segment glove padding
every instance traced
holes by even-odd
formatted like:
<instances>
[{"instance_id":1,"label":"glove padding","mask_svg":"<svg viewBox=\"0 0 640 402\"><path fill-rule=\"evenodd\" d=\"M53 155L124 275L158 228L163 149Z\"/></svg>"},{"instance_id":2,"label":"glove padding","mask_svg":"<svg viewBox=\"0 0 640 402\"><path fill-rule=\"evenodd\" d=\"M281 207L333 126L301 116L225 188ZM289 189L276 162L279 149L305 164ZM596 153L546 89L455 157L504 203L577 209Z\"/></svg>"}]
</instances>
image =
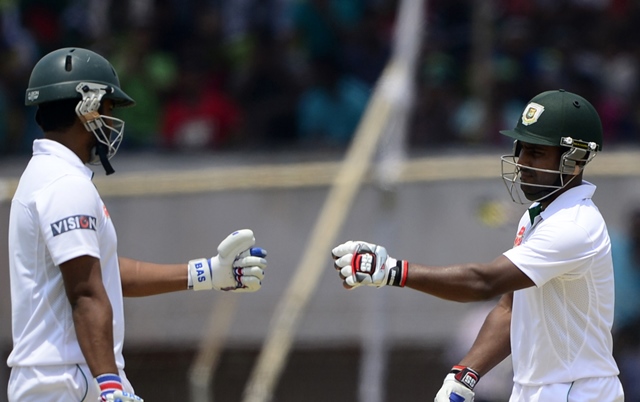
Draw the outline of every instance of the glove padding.
<instances>
[{"instance_id":1,"label":"glove padding","mask_svg":"<svg viewBox=\"0 0 640 402\"><path fill-rule=\"evenodd\" d=\"M223 240L217 248L218 254L210 259L197 259L189 261L188 268L193 290L199 290L210 289L239 292L253 292L259 289L264 275L263 269L267 266L266 251L260 248L251 248L255 243L255 238L252 231L248 229L243 229L232 233Z\"/></svg>"},{"instance_id":2,"label":"glove padding","mask_svg":"<svg viewBox=\"0 0 640 402\"><path fill-rule=\"evenodd\" d=\"M339 272L341 277L344 281L345 288L353 288L363 285L381 287L386 285L403 286L406 276L406 261L400 261L388 256L386 249L381 246L361 241L349 241L336 247L332 250L332 254L334 261L334 266Z\"/></svg>"},{"instance_id":3,"label":"glove padding","mask_svg":"<svg viewBox=\"0 0 640 402\"><path fill-rule=\"evenodd\" d=\"M121 378L118 374L110 373L105 373L97 376L95 379L100 389L100 402L143 402L143 399L133 394L123 391L123 387Z\"/></svg>"},{"instance_id":4,"label":"glove padding","mask_svg":"<svg viewBox=\"0 0 640 402\"><path fill-rule=\"evenodd\" d=\"M264 276L264 269L268 265L265 258L267 254L265 249L254 247L239 254L233 262L234 277L238 287L229 290L236 292L252 292L260 290Z\"/></svg>"},{"instance_id":5,"label":"glove padding","mask_svg":"<svg viewBox=\"0 0 640 402\"><path fill-rule=\"evenodd\" d=\"M138 396L124 391L117 390L117 391L102 397L101 400L103 402L144 402L144 400Z\"/></svg>"},{"instance_id":6,"label":"glove padding","mask_svg":"<svg viewBox=\"0 0 640 402\"><path fill-rule=\"evenodd\" d=\"M459 402L473 402L475 394L473 390L480 378L480 375L474 370L468 367L462 366L454 366L449 374L445 378L443 385L435 397L434 402L451 402L450 396L453 391L458 395L464 399Z\"/></svg>"}]
</instances>

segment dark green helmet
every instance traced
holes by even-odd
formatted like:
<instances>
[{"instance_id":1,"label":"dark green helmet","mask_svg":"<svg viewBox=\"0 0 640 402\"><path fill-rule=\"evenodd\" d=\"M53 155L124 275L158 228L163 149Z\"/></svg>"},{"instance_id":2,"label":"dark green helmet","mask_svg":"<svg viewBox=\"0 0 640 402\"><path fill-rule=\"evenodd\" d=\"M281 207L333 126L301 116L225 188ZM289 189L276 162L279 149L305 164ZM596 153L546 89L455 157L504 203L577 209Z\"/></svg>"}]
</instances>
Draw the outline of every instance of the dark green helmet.
<instances>
[{"instance_id":1,"label":"dark green helmet","mask_svg":"<svg viewBox=\"0 0 640 402\"><path fill-rule=\"evenodd\" d=\"M70 99L82 100L82 95L75 89L80 82L87 82L107 85L113 89L103 97L113 100L116 107L132 106L135 102L120 87L120 83L116 72L110 63L105 58L90 50L79 48L63 48L51 52L40 59L33 69L30 78L25 98L25 105L36 105L47 102Z\"/></svg>"},{"instance_id":2,"label":"dark green helmet","mask_svg":"<svg viewBox=\"0 0 640 402\"><path fill-rule=\"evenodd\" d=\"M502 166L502 176L513 201L523 204L530 201L541 201L560 191L580 175L585 167L602 148L603 138L602 124L595 108L583 97L560 89L541 93L530 100L514 130L503 130L499 132L514 139L513 154L501 156ZM521 143L567 148L560 156L557 170L539 168L521 164L519 158L522 148ZM522 181L521 173L526 170L558 174L558 181L550 185ZM536 187L540 189L536 195L537 199L518 190L519 186Z\"/></svg>"},{"instance_id":3,"label":"dark green helmet","mask_svg":"<svg viewBox=\"0 0 640 402\"><path fill-rule=\"evenodd\" d=\"M541 93L530 100L516 126L514 130L502 130L500 133L526 143L555 146L571 146L567 142L567 138L573 139L573 146L581 143L590 144L597 143L597 150L601 150L603 145L603 131L601 122L597 112L590 102L578 95L561 89ZM593 150L591 145L588 150Z\"/></svg>"}]
</instances>

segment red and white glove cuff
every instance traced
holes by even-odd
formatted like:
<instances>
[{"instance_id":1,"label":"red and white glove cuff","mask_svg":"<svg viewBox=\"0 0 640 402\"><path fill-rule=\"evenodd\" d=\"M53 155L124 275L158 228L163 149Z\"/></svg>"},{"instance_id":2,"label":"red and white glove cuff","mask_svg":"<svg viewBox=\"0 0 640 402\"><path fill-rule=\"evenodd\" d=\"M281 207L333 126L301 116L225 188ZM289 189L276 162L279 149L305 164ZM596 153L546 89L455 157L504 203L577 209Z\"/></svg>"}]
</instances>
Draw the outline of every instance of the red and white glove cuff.
<instances>
[{"instance_id":1,"label":"red and white glove cuff","mask_svg":"<svg viewBox=\"0 0 640 402\"><path fill-rule=\"evenodd\" d=\"M119 375L110 373L106 373L96 377L96 380L99 386L100 390L100 395L102 400L106 400L106 396L113 393L118 390L123 391L122 381Z\"/></svg>"},{"instance_id":2,"label":"red and white glove cuff","mask_svg":"<svg viewBox=\"0 0 640 402\"><path fill-rule=\"evenodd\" d=\"M387 285L391 286L404 287L407 279L408 263L406 260L394 260L390 258L387 260L391 260L395 261L395 266L390 267L387 281Z\"/></svg>"},{"instance_id":3,"label":"red and white glove cuff","mask_svg":"<svg viewBox=\"0 0 640 402\"><path fill-rule=\"evenodd\" d=\"M469 367L457 365L452 368L453 369L449 372L455 375L454 376L455 380L459 382L465 386L472 391L476 385L480 378L479 373Z\"/></svg>"}]
</instances>

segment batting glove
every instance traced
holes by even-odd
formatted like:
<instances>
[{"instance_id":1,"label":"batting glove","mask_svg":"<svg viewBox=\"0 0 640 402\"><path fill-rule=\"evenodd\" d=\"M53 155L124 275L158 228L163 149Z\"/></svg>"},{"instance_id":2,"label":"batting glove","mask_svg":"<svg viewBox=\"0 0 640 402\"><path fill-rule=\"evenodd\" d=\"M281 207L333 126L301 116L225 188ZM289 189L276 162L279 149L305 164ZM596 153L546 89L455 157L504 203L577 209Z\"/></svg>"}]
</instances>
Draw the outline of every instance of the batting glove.
<instances>
[{"instance_id":1,"label":"batting glove","mask_svg":"<svg viewBox=\"0 0 640 402\"><path fill-rule=\"evenodd\" d=\"M465 399L457 399L461 402L473 402L475 394L473 390L480 378L479 374L474 370L468 367L462 366L454 366L450 372L445 378L443 385L435 397L434 402L449 402L456 399L451 399L451 394L454 393Z\"/></svg>"},{"instance_id":2,"label":"batting glove","mask_svg":"<svg viewBox=\"0 0 640 402\"><path fill-rule=\"evenodd\" d=\"M119 375L108 373L97 376L96 380L100 388L100 402L144 402L143 399L133 394L123 391L122 381Z\"/></svg>"},{"instance_id":3,"label":"batting glove","mask_svg":"<svg viewBox=\"0 0 640 402\"><path fill-rule=\"evenodd\" d=\"M349 241L336 247L332 250L332 254L334 261L334 267L339 271L340 275L347 287L354 288L362 285L366 285L380 287L387 285L404 287L406 281L408 261L399 260L389 257L385 248L381 246L360 241Z\"/></svg>"},{"instance_id":4,"label":"batting glove","mask_svg":"<svg viewBox=\"0 0 640 402\"><path fill-rule=\"evenodd\" d=\"M260 248L253 248L255 240L252 230L244 229L232 233L223 240L217 248L218 254L210 259L203 258L190 260L188 264L189 276L188 286L194 290L200 290L211 289L238 292L253 292L260 289L266 266L266 251Z\"/></svg>"}]
</instances>

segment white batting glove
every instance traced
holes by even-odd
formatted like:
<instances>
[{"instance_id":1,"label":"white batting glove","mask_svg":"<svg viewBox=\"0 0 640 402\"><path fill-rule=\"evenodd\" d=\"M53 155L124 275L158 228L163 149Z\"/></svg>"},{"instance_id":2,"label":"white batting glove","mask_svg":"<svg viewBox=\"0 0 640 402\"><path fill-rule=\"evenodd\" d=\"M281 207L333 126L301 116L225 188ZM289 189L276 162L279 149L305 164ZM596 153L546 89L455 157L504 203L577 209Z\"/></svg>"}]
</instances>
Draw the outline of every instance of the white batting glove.
<instances>
[{"instance_id":1,"label":"white batting glove","mask_svg":"<svg viewBox=\"0 0 640 402\"><path fill-rule=\"evenodd\" d=\"M385 248L381 246L361 241L349 241L336 247L332 250L332 254L334 261L334 266L339 272L346 286L350 288L354 288L362 285L366 285L380 287L387 285L403 287L406 280L407 266L407 262L389 257Z\"/></svg>"},{"instance_id":2,"label":"white batting glove","mask_svg":"<svg viewBox=\"0 0 640 402\"><path fill-rule=\"evenodd\" d=\"M252 231L248 229L243 229L234 232L225 238L217 248L218 254L210 259L203 258L190 260L188 264L189 276L188 286L194 290L206 290L210 289L239 292L252 292L258 290L261 286L261 282L264 276L263 270L266 266L266 251L259 248L250 248L256 242Z\"/></svg>"},{"instance_id":3,"label":"white batting glove","mask_svg":"<svg viewBox=\"0 0 640 402\"><path fill-rule=\"evenodd\" d=\"M133 394L123 391L122 381L119 375L111 373L106 373L97 376L95 379L100 389L100 402L143 402L143 399Z\"/></svg>"},{"instance_id":4,"label":"white batting glove","mask_svg":"<svg viewBox=\"0 0 640 402\"><path fill-rule=\"evenodd\" d=\"M130 393L118 390L113 393L107 395L102 401L105 402L144 402L144 400L138 396Z\"/></svg>"},{"instance_id":5,"label":"white batting glove","mask_svg":"<svg viewBox=\"0 0 640 402\"><path fill-rule=\"evenodd\" d=\"M246 250L237 256L233 263L234 273L237 283L243 285L231 290L235 292L254 292L260 289L261 287L264 276L264 270L267 265L267 261L265 258L267 255L267 251L261 248L253 247L248 250Z\"/></svg>"},{"instance_id":6,"label":"white batting glove","mask_svg":"<svg viewBox=\"0 0 640 402\"><path fill-rule=\"evenodd\" d=\"M452 401L461 402L473 402L474 400L475 394L473 390L480 377L476 371L468 367L460 366L454 366L450 373L445 378L443 385L435 397L434 402L448 402ZM451 395L453 393L458 394L458 399L453 399Z\"/></svg>"}]
</instances>

